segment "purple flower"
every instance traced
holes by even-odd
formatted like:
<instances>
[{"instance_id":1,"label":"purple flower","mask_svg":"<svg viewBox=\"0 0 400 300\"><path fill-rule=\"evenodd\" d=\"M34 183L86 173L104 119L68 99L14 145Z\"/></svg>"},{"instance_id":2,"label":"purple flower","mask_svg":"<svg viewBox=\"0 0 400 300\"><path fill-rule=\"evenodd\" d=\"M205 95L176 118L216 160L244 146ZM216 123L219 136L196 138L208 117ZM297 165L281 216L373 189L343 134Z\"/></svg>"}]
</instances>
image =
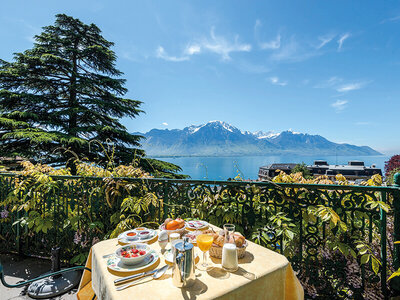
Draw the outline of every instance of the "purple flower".
<instances>
[{"instance_id":1,"label":"purple flower","mask_svg":"<svg viewBox=\"0 0 400 300\"><path fill-rule=\"evenodd\" d=\"M75 232L74 238L74 242L75 244L79 244L80 243L82 239L82 235L80 231L81 230L79 230Z\"/></svg>"},{"instance_id":2,"label":"purple flower","mask_svg":"<svg viewBox=\"0 0 400 300\"><path fill-rule=\"evenodd\" d=\"M2 219L4 219L8 217L9 213L10 212L5 209L7 208L4 208L3 211L0 212L0 215Z\"/></svg>"},{"instance_id":3,"label":"purple flower","mask_svg":"<svg viewBox=\"0 0 400 300\"><path fill-rule=\"evenodd\" d=\"M92 246L97 243L101 241L100 240L98 237L94 237L92 240Z\"/></svg>"}]
</instances>

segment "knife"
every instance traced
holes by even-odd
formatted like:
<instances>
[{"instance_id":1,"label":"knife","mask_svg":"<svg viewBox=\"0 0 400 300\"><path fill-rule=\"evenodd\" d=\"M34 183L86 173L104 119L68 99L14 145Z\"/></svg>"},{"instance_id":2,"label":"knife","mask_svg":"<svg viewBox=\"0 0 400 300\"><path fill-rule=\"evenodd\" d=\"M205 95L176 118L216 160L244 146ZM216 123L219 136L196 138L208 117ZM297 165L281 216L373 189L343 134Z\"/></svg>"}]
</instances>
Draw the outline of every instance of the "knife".
<instances>
[{"instance_id":1,"label":"knife","mask_svg":"<svg viewBox=\"0 0 400 300\"><path fill-rule=\"evenodd\" d=\"M145 277L153 274L159 270L160 269L156 269L151 271L141 273L134 275L132 275L125 277L114 280L114 284L117 285L133 280L143 277Z\"/></svg>"}]
</instances>

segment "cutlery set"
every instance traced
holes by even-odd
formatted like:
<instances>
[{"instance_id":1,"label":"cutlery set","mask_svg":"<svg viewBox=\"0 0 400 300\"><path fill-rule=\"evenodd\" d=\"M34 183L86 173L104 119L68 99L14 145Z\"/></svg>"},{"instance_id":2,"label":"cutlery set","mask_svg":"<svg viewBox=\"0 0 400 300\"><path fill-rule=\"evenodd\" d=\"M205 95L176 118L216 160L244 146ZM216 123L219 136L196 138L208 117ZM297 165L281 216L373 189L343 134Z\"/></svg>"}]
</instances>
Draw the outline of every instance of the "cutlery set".
<instances>
[{"instance_id":1,"label":"cutlery set","mask_svg":"<svg viewBox=\"0 0 400 300\"><path fill-rule=\"evenodd\" d=\"M154 279L158 279L163 276L168 269L169 269L169 265L166 265L161 268L146 272L117 279L114 282L115 285L117 285L116 290L119 291L129 287L144 279L149 276L151 276L153 280ZM121 284L128 282L128 284L120 285ZM133 280L135 281L131 282L128 281L131 281Z\"/></svg>"}]
</instances>

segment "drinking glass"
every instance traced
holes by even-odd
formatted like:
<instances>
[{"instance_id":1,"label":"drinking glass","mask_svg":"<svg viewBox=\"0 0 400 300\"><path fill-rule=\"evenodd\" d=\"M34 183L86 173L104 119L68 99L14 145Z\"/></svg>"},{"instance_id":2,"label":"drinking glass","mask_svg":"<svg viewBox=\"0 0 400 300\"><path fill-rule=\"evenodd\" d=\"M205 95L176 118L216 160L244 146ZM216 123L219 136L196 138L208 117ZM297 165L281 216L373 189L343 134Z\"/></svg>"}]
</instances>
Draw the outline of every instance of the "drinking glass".
<instances>
[{"instance_id":1,"label":"drinking glass","mask_svg":"<svg viewBox=\"0 0 400 300\"><path fill-rule=\"evenodd\" d=\"M237 248L234 240L235 226L236 225L230 224L225 224L223 228L224 228L225 239L222 251L222 265L223 269L228 270L226 271L232 272L236 271L238 269L238 265Z\"/></svg>"},{"instance_id":2,"label":"drinking glass","mask_svg":"<svg viewBox=\"0 0 400 300\"><path fill-rule=\"evenodd\" d=\"M203 253L203 261L199 269L202 270L206 270L210 267L209 266L207 262L207 258L206 253L211 247L214 239L212 235L204 234L199 234L196 239L197 245L199 248Z\"/></svg>"},{"instance_id":3,"label":"drinking glass","mask_svg":"<svg viewBox=\"0 0 400 300\"><path fill-rule=\"evenodd\" d=\"M235 225L233 224L224 224L223 226L225 238L225 241L226 243L229 242L230 238L235 232Z\"/></svg>"}]
</instances>

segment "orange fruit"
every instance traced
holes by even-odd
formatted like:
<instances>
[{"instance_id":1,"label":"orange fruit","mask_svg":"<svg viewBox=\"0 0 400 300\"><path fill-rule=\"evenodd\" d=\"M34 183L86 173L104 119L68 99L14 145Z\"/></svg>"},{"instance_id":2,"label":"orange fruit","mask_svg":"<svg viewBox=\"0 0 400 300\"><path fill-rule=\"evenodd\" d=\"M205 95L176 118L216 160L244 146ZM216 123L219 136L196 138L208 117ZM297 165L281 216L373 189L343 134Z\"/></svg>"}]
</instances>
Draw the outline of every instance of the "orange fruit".
<instances>
[{"instance_id":1,"label":"orange fruit","mask_svg":"<svg viewBox=\"0 0 400 300\"><path fill-rule=\"evenodd\" d=\"M168 222L165 227L168 230L174 230L179 228L179 222L175 220Z\"/></svg>"}]
</instances>

